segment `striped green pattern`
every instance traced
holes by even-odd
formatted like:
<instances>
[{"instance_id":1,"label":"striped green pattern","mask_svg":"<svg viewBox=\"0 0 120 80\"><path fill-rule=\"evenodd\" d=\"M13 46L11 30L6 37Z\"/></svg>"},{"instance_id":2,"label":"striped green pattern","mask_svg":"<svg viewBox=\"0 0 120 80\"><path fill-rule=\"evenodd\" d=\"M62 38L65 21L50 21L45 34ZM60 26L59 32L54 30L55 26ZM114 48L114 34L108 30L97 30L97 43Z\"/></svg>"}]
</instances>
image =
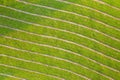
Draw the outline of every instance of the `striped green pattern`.
<instances>
[{"instance_id":1,"label":"striped green pattern","mask_svg":"<svg viewBox=\"0 0 120 80\"><path fill-rule=\"evenodd\" d=\"M0 0L0 80L120 80L120 0Z\"/></svg>"}]
</instances>

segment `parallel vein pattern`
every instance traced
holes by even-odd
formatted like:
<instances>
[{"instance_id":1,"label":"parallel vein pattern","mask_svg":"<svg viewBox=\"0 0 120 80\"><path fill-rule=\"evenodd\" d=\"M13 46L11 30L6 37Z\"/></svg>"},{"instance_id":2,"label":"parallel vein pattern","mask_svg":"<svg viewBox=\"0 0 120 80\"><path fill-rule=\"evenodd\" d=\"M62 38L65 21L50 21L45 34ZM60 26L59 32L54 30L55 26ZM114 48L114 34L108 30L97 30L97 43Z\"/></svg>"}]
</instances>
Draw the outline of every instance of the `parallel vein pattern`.
<instances>
[{"instance_id":1,"label":"parallel vein pattern","mask_svg":"<svg viewBox=\"0 0 120 80\"><path fill-rule=\"evenodd\" d=\"M16 0L6 1L2 0L0 3L0 80L119 80L120 78L120 8L118 7L118 3L112 3L111 5L109 1L103 0Z\"/></svg>"}]
</instances>

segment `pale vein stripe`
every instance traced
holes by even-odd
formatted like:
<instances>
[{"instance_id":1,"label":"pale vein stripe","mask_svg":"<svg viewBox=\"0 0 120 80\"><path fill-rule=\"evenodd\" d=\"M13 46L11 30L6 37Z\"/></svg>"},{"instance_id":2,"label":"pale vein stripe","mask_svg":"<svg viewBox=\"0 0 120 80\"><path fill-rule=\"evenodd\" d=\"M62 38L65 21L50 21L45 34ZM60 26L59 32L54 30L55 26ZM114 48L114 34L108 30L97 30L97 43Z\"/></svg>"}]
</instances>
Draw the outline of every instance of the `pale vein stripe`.
<instances>
[{"instance_id":1,"label":"pale vein stripe","mask_svg":"<svg viewBox=\"0 0 120 80\"><path fill-rule=\"evenodd\" d=\"M95 29L91 28L90 27L79 24L69 21L61 19L55 18L48 16L43 15L35 14L21 10L15 8L9 7L2 5L0 5L2 7L4 7L12 10L26 14L30 15L44 18L58 21L70 24L81 27L88 29L101 34L112 39L117 41L120 42L120 40L114 37L110 36L109 35L99 31ZM118 50L117 48L116 50ZM119 49L119 51L120 51L120 50Z\"/></svg>"},{"instance_id":2,"label":"pale vein stripe","mask_svg":"<svg viewBox=\"0 0 120 80\"><path fill-rule=\"evenodd\" d=\"M0 27L7 28L7 29L11 29L11 30L19 31L20 32L26 33L31 35L40 36L40 37L49 38L51 39L59 40L70 44L73 44L83 48L82 47L86 49L91 50L91 49L89 49L88 47L85 47L85 46L78 44L71 41L68 41L68 40L64 40L65 39L57 38L57 37L53 37L54 36L40 35L40 34L32 33L32 32L24 31L24 30L16 29L16 28L12 28L7 26L2 26L0 25ZM100 65L110 69L114 71L119 72L119 71L117 71L117 70L108 66L105 65L100 63L96 61L91 59L94 62ZM106 57L106 56L102 55L103 56ZM109 58L107 57L107 58ZM88 59L88 58L87 58ZM120 61L119 62L120 62Z\"/></svg>"},{"instance_id":3,"label":"pale vein stripe","mask_svg":"<svg viewBox=\"0 0 120 80\"><path fill-rule=\"evenodd\" d=\"M65 80L65 79L55 76L43 73L37 71L31 70L24 68L13 66L0 63L0 66L3 66L11 68L20 70L33 73L43 75L54 78L60 80Z\"/></svg>"},{"instance_id":4,"label":"pale vein stripe","mask_svg":"<svg viewBox=\"0 0 120 80\"><path fill-rule=\"evenodd\" d=\"M92 40L92 41L94 41L105 46L108 47L118 52L120 52L120 50L106 44L103 43L92 38L89 38L90 37L84 36L84 35L81 35L82 36L86 37L88 39ZM27 21L19 20L20 19L12 18L13 17L5 16L5 15L0 15L2 17L8 18L13 20L16 20L21 22L24 22L25 23L27 22L27 25L29 23L29 24L35 24L35 23L27 22ZM36 25L40 25L40 24L36 24ZM77 33L75 33L76 35ZM67 30L64 30L67 31ZM70 32L70 31L69 31ZM80 34L79 34L80 35ZM120 40L119 41L120 41Z\"/></svg>"},{"instance_id":5,"label":"pale vein stripe","mask_svg":"<svg viewBox=\"0 0 120 80\"><path fill-rule=\"evenodd\" d=\"M28 80L26 79L15 76L3 73L0 73L1 76L4 76L13 78L21 80Z\"/></svg>"},{"instance_id":6,"label":"pale vein stripe","mask_svg":"<svg viewBox=\"0 0 120 80\"><path fill-rule=\"evenodd\" d=\"M70 60L58 57L49 55L36 52L32 52L28 50L25 50L13 47L1 44L0 45L0 46L4 47L15 50L19 51L26 52L33 54L44 56L52 58L63 61L73 64L77 66L79 66L91 71L105 77L106 78L111 79L109 80L114 80L114 79L110 77L100 73L96 71L85 66L77 63Z\"/></svg>"},{"instance_id":7,"label":"pale vein stripe","mask_svg":"<svg viewBox=\"0 0 120 80\"><path fill-rule=\"evenodd\" d=\"M108 16L112 18L120 21L120 18L118 18L109 14L96 9L91 7L79 4L67 1L63 0L55 0L63 3L64 3L73 5L81 7L94 11L98 12L104 15Z\"/></svg>"},{"instance_id":8,"label":"pale vein stripe","mask_svg":"<svg viewBox=\"0 0 120 80\"><path fill-rule=\"evenodd\" d=\"M51 27L49 26L45 26L38 24L33 23L21 20L14 18L6 16L0 15L2 17L4 17L10 19L19 21L24 23L33 25L38 26L39 26L51 29L61 31L72 34L82 37L88 39L92 41L94 41L105 46L105 44L103 44L99 42L96 41L96 40L83 35L82 35L72 32L65 30L60 29ZM120 62L120 61L114 58L113 60L118 61L116 62ZM107 46L106 44L106 47L110 47L111 46ZM111 47L111 48L112 48L113 47ZM107 55L106 54L106 56L107 56ZM109 56L108 55L108 57L109 57ZM111 58L112 58L112 57L111 56Z\"/></svg>"},{"instance_id":9,"label":"pale vein stripe","mask_svg":"<svg viewBox=\"0 0 120 80\"><path fill-rule=\"evenodd\" d=\"M117 10L120 10L120 8L113 6L101 0L93 0L97 2L105 5Z\"/></svg>"},{"instance_id":10,"label":"pale vein stripe","mask_svg":"<svg viewBox=\"0 0 120 80\"><path fill-rule=\"evenodd\" d=\"M68 72L78 76L87 80L91 80L92 79L88 78L87 77L77 73L71 71L66 69L54 66L49 65L44 63L33 61L28 60L24 59L11 56L3 54L0 54L0 56L4 56L10 58L18 60L25 62L36 64L41 65L48 67L52 67L51 68L60 70Z\"/></svg>"},{"instance_id":11,"label":"pale vein stripe","mask_svg":"<svg viewBox=\"0 0 120 80\"><path fill-rule=\"evenodd\" d=\"M23 1L18 1L25 4L33 5L32 6L40 7L48 9L57 11L70 14L82 17L88 19L90 19L90 17L80 14L73 12L72 12L65 10L59 9L52 7L42 5L38 4L34 4L29 2ZM92 18L92 20L105 26L106 27L111 28L115 30L120 31L120 29L112 26L101 21L96 19Z\"/></svg>"}]
</instances>

